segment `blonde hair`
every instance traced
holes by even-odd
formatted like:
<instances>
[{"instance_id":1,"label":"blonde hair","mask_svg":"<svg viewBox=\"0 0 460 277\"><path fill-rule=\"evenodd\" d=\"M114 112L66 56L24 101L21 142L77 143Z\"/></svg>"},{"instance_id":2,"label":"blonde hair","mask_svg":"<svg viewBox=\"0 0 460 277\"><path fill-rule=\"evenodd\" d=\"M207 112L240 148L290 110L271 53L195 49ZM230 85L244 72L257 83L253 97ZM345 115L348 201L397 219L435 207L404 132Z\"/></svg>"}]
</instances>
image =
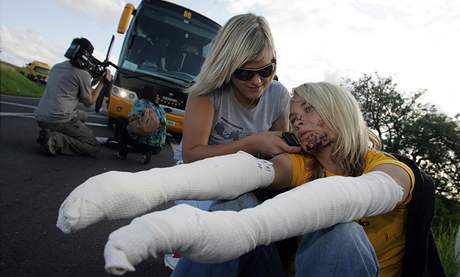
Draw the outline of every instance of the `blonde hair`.
<instances>
[{"instance_id":1,"label":"blonde hair","mask_svg":"<svg viewBox=\"0 0 460 277\"><path fill-rule=\"evenodd\" d=\"M379 138L369 130L363 118L362 113L356 100L352 94L346 90L338 86L324 82L317 83L305 83L293 89L293 93L301 97L316 110L326 125L337 134L337 139L332 154L333 158L348 176L358 176L363 173L365 158L370 148L378 149L381 144Z\"/></svg>"},{"instance_id":2,"label":"blonde hair","mask_svg":"<svg viewBox=\"0 0 460 277\"><path fill-rule=\"evenodd\" d=\"M196 78L195 83L185 91L192 95L204 95L209 93L230 83L231 77L235 70L248 62L254 61L269 56L276 63L276 55L273 38L269 27L264 17L249 13L232 17L218 33L214 41L210 52L203 64L200 72ZM271 77L270 82L275 74L273 73Z\"/></svg>"}]
</instances>

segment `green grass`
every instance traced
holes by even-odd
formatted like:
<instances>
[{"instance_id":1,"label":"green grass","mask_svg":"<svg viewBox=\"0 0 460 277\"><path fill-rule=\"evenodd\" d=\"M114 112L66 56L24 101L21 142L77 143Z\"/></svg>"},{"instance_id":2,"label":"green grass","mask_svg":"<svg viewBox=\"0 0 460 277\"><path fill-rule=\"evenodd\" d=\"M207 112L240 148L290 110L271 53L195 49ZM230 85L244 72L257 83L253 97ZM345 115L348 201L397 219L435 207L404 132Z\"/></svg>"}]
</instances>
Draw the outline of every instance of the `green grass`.
<instances>
[{"instance_id":1,"label":"green grass","mask_svg":"<svg viewBox=\"0 0 460 277\"><path fill-rule=\"evenodd\" d=\"M442 263L447 277L457 277L457 274L460 273L460 266L456 261L454 250L457 232L460 226L460 203L457 201L448 200L437 197L435 208L435 215L433 221L433 226L432 228L435 239L440 257Z\"/></svg>"},{"instance_id":2,"label":"green grass","mask_svg":"<svg viewBox=\"0 0 460 277\"><path fill-rule=\"evenodd\" d=\"M0 61L0 94L20 96L36 97L40 97L43 93L44 89L44 85L36 83L26 78L26 77L19 73L18 68L12 65Z\"/></svg>"},{"instance_id":3,"label":"green grass","mask_svg":"<svg viewBox=\"0 0 460 277\"><path fill-rule=\"evenodd\" d=\"M446 276L451 277L455 277L458 272L460 268L456 261L454 253L454 249L458 226L447 225L449 226L444 226L433 230L441 261L445 270Z\"/></svg>"}]
</instances>

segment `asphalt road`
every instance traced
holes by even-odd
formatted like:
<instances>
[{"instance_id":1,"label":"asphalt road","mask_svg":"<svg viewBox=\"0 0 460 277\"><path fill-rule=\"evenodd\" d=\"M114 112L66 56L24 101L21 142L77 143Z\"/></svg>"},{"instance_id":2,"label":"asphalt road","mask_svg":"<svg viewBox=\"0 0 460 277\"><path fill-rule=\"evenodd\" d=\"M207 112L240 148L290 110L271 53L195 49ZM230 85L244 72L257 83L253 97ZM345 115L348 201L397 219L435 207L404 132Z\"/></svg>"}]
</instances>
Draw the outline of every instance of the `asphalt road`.
<instances>
[{"instance_id":1,"label":"asphalt road","mask_svg":"<svg viewBox=\"0 0 460 277\"><path fill-rule=\"evenodd\" d=\"M33 117L33 111L39 99L11 97L0 95L0 229L1 233L0 244L0 275L9 277L64 276L113 276L104 272L103 249L109 234L116 229L129 223L130 220L107 221L96 224L74 234L65 235L55 226L59 206L68 194L76 187L90 177L111 170L128 171L132 172L157 167L163 167L173 165L172 150L170 145L157 155L153 156L149 165L139 164L140 155L135 153L129 155L128 160L122 161L111 158L115 150L103 147L96 158L64 156L51 157L40 154L38 145L35 141L38 134L38 128ZM164 268L162 260L155 260L151 258L136 267L136 272L124 274L124 276L168 276ZM90 126L97 136L108 137L113 133L106 125L106 117L93 114L89 118Z\"/></svg>"}]
</instances>

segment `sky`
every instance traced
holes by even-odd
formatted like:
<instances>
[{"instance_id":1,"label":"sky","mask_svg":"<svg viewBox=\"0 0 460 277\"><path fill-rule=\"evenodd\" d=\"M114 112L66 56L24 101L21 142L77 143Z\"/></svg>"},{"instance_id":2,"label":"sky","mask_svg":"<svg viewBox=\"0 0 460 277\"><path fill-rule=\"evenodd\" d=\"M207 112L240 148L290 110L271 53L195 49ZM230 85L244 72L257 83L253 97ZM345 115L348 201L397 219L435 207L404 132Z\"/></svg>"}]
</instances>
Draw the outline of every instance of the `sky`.
<instances>
[{"instance_id":1,"label":"sky","mask_svg":"<svg viewBox=\"0 0 460 277\"><path fill-rule=\"evenodd\" d=\"M456 0L249 0L171 0L171 2L187 7L208 17L222 25L233 15L249 12L264 16L269 23L275 40L278 58L277 73L281 82L289 89L306 82L328 81L338 84L345 78L357 79L366 74L378 73L381 77L391 77L398 85L398 91L408 95L418 91L427 90L420 102L435 104L440 111L452 117L460 112L460 89L458 84L460 69L460 1ZM131 2L137 7L141 1L97 0L0 0L0 59L20 66L32 60L40 60L52 65L64 60L64 54L73 38L83 36L89 39L95 47L95 56L103 61L112 34L115 34L115 42L110 59L116 63L124 36L116 33L118 21L125 3Z\"/></svg>"}]
</instances>

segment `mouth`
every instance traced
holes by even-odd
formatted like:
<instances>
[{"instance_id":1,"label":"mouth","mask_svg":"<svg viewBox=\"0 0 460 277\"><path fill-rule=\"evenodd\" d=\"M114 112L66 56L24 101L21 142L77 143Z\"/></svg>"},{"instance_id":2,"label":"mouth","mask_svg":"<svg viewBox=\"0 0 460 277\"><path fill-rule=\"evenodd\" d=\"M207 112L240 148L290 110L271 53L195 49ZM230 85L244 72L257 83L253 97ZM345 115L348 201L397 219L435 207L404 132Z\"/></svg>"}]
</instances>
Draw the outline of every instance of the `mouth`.
<instances>
[{"instance_id":1,"label":"mouth","mask_svg":"<svg viewBox=\"0 0 460 277\"><path fill-rule=\"evenodd\" d=\"M261 90L262 90L262 86L259 86L255 87L248 87L247 86L248 90L257 92Z\"/></svg>"},{"instance_id":2,"label":"mouth","mask_svg":"<svg viewBox=\"0 0 460 277\"><path fill-rule=\"evenodd\" d=\"M311 131L305 130L301 131L298 133L298 135L299 140L302 140L300 141L304 140L305 136L308 136L310 132Z\"/></svg>"},{"instance_id":3,"label":"mouth","mask_svg":"<svg viewBox=\"0 0 460 277\"><path fill-rule=\"evenodd\" d=\"M303 131L299 133L299 135L301 144L306 151L309 152L314 152L318 151L323 148L327 147L331 143L329 139L327 134L323 133L319 133L312 131Z\"/></svg>"}]
</instances>

